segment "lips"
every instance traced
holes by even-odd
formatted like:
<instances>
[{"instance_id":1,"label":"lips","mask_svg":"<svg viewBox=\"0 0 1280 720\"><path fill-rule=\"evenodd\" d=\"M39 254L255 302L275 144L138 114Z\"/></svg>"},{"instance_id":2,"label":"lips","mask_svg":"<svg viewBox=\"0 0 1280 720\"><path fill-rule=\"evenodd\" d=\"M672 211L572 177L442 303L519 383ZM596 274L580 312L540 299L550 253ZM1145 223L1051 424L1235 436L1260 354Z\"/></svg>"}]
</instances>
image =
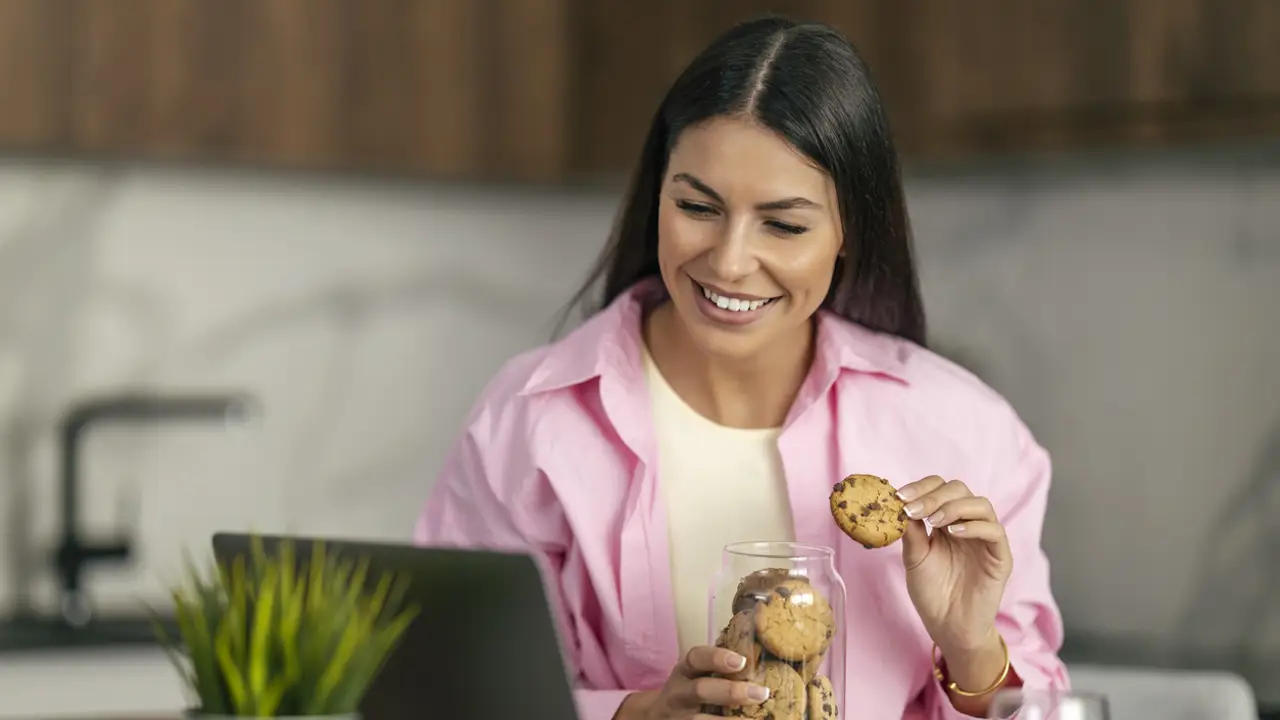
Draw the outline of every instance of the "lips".
<instances>
[{"instance_id":1,"label":"lips","mask_svg":"<svg viewBox=\"0 0 1280 720\"><path fill-rule=\"evenodd\" d=\"M700 315L715 326L736 331L746 330L771 314L772 310L784 296L769 298L753 296L727 294L718 289L702 285L690 277L691 290L696 294L695 305Z\"/></svg>"},{"instance_id":2,"label":"lips","mask_svg":"<svg viewBox=\"0 0 1280 720\"><path fill-rule=\"evenodd\" d=\"M779 298L762 298L747 296L738 296L721 294L694 280L696 286L707 300L722 310L740 313L749 313L757 311L775 302Z\"/></svg>"}]
</instances>

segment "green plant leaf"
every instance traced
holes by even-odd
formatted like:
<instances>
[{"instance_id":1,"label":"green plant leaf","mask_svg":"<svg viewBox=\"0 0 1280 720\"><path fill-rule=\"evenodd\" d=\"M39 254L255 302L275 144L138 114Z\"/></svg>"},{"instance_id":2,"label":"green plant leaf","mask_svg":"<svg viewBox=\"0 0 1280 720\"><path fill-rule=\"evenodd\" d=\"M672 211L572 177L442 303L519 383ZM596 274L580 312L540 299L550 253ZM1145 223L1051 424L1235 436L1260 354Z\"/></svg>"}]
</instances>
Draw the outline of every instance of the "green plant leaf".
<instances>
[{"instance_id":1,"label":"green plant leaf","mask_svg":"<svg viewBox=\"0 0 1280 720\"><path fill-rule=\"evenodd\" d=\"M393 576L389 573L383 573L378 582L372 594L368 599L367 604L367 610L372 617L377 618L381 616L384 607L393 585Z\"/></svg>"},{"instance_id":2,"label":"green plant leaf","mask_svg":"<svg viewBox=\"0 0 1280 720\"><path fill-rule=\"evenodd\" d=\"M259 699L257 705L257 717L275 717L285 694L289 687L289 683L285 677L279 677L267 688Z\"/></svg>"},{"instance_id":3,"label":"green plant leaf","mask_svg":"<svg viewBox=\"0 0 1280 720\"><path fill-rule=\"evenodd\" d=\"M237 664L243 663L246 651L246 636L248 625L248 607L249 597L247 573L245 559L241 554L234 559L230 576L230 584L227 589L228 599L227 620L233 627L231 634L231 652Z\"/></svg>"},{"instance_id":4,"label":"green plant leaf","mask_svg":"<svg viewBox=\"0 0 1280 720\"><path fill-rule=\"evenodd\" d=\"M360 698L381 670L386 660L397 645L405 632L418 615L418 608L412 608L399 614L387 625L377 631L368 644L369 661L354 668L349 688L355 694L354 702L358 703ZM354 703L350 708L354 710Z\"/></svg>"},{"instance_id":5,"label":"green plant leaf","mask_svg":"<svg viewBox=\"0 0 1280 720\"><path fill-rule=\"evenodd\" d=\"M284 661L284 673L291 683L296 682L301 672L299 635L302 624L305 592L295 585L289 592L282 591L282 601L283 607L279 630L279 640Z\"/></svg>"},{"instance_id":6,"label":"green plant leaf","mask_svg":"<svg viewBox=\"0 0 1280 720\"><path fill-rule=\"evenodd\" d=\"M244 714L251 709L250 699L241 665L233 651L233 629L231 625L224 625L216 641L215 653L223 679L228 691L231 706L237 714Z\"/></svg>"},{"instance_id":7,"label":"green plant leaf","mask_svg":"<svg viewBox=\"0 0 1280 720\"><path fill-rule=\"evenodd\" d=\"M343 632L342 637L329 663L321 677L315 692L315 702L318 709L324 707L337 690L345 675L349 672L348 665L365 637L364 628L359 624L354 622L347 625Z\"/></svg>"},{"instance_id":8,"label":"green plant leaf","mask_svg":"<svg viewBox=\"0 0 1280 720\"><path fill-rule=\"evenodd\" d=\"M357 604L361 596L365 594L367 577L371 561L367 558L361 558L354 566L354 572L346 584L346 596L345 601L349 606L353 606Z\"/></svg>"},{"instance_id":9,"label":"green plant leaf","mask_svg":"<svg viewBox=\"0 0 1280 720\"><path fill-rule=\"evenodd\" d=\"M285 540L280 545L280 555L279 562L281 575L280 579L281 595L286 603L292 596L297 586L297 568L295 548L292 540Z\"/></svg>"},{"instance_id":10,"label":"green plant leaf","mask_svg":"<svg viewBox=\"0 0 1280 720\"><path fill-rule=\"evenodd\" d=\"M265 693L268 683L269 643L279 578L278 569L275 565L269 565L264 569L258 592L252 626L249 659L248 677L249 691L256 699Z\"/></svg>"},{"instance_id":11,"label":"green plant leaf","mask_svg":"<svg viewBox=\"0 0 1280 720\"><path fill-rule=\"evenodd\" d=\"M369 558L353 560L316 543L306 564L300 564L292 541L282 541L269 551L260 538L254 538L249 551L225 564L214 563L208 580L186 553L183 583L172 591L178 628L178 641L167 637L163 627L157 624L157 636L171 654L170 659L205 713L263 717L335 714L355 711L362 697L416 614L418 608L406 607L405 598L409 584L390 572L373 581Z\"/></svg>"},{"instance_id":12,"label":"green plant leaf","mask_svg":"<svg viewBox=\"0 0 1280 720\"><path fill-rule=\"evenodd\" d=\"M330 565L324 544L317 542L314 547L312 554L308 589L309 603L308 610L314 613L321 605L328 570Z\"/></svg>"},{"instance_id":13,"label":"green plant leaf","mask_svg":"<svg viewBox=\"0 0 1280 720\"><path fill-rule=\"evenodd\" d=\"M180 593L174 593L175 612L192 662L192 668L203 711L210 714L225 712L227 708L220 692L213 645L203 607L193 606L192 601L199 603L200 597L189 599Z\"/></svg>"}]
</instances>

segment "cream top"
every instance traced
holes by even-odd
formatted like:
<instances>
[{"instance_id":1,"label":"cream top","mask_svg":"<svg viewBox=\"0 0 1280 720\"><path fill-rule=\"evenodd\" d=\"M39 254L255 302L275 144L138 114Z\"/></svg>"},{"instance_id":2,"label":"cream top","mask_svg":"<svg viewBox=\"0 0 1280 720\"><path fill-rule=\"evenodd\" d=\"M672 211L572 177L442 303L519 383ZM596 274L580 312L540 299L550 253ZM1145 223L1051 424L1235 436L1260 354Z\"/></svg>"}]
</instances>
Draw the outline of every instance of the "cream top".
<instances>
[{"instance_id":1,"label":"cream top","mask_svg":"<svg viewBox=\"0 0 1280 720\"><path fill-rule=\"evenodd\" d=\"M723 549L726 544L747 541L794 541L794 528L777 440L781 429L741 429L722 426L697 413L673 390L646 351L645 363L658 448L658 476L668 518L671 572L679 642L682 655L692 646L709 644L709 593L722 562Z\"/></svg>"}]
</instances>

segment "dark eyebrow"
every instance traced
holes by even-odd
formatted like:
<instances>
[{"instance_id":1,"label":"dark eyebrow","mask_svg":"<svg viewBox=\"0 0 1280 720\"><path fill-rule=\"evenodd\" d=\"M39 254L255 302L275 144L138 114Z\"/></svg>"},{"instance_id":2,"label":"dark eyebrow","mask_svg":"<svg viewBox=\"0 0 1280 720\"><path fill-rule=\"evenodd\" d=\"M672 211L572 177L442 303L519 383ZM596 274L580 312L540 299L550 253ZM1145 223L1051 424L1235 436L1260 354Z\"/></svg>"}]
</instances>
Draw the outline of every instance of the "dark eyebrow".
<instances>
[{"instance_id":1,"label":"dark eyebrow","mask_svg":"<svg viewBox=\"0 0 1280 720\"><path fill-rule=\"evenodd\" d=\"M725 204L723 198L714 190L709 186L697 178L687 173L676 173L672 178L673 182L682 182L688 185L697 191L711 198L721 204Z\"/></svg>"},{"instance_id":2,"label":"dark eyebrow","mask_svg":"<svg viewBox=\"0 0 1280 720\"><path fill-rule=\"evenodd\" d=\"M764 211L775 210L808 209L819 209L820 205L806 198L800 197L783 199L757 204L755 209ZM672 182L681 182L721 204L725 204L723 198L712 188L697 178L687 173L676 173L672 178Z\"/></svg>"},{"instance_id":3,"label":"dark eyebrow","mask_svg":"<svg viewBox=\"0 0 1280 720\"><path fill-rule=\"evenodd\" d=\"M762 203L756 206L756 210L780 210L803 209L819 209L821 206L812 201L802 197L794 197L790 198Z\"/></svg>"}]
</instances>

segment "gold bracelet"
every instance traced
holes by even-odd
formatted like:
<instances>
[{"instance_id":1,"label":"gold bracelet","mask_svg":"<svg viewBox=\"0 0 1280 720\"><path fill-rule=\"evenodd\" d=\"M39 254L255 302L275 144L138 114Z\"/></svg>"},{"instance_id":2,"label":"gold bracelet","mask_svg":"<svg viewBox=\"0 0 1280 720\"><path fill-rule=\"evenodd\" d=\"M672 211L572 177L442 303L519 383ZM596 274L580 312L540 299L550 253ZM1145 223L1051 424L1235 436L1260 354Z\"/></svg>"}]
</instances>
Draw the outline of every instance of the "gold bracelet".
<instances>
[{"instance_id":1,"label":"gold bracelet","mask_svg":"<svg viewBox=\"0 0 1280 720\"><path fill-rule=\"evenodd\" d=\"M947 681L946 676L940 665L939 646L934 642L931 653L935 678L949 691L961 697L980 697L992 693L1004 685L1010 673L1011 664L1008 646L1001 636L1000 641L1004 655L1004 663L1002 671L996 680L986 689L976 692L971 692L960 689L954 681Z\"/></svg>"}]
</instances>

